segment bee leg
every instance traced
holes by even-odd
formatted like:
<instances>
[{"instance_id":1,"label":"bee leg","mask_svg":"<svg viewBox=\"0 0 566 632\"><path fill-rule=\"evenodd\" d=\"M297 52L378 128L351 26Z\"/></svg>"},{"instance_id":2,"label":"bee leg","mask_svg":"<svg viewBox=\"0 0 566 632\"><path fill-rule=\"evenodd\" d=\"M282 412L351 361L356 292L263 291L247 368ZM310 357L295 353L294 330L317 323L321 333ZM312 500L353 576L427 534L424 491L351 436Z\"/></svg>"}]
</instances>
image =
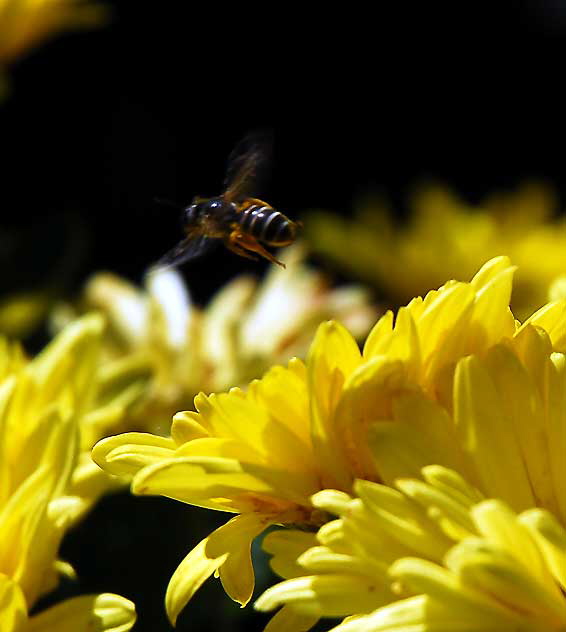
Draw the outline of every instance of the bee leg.
<instances>
[{"instance_id":1,"label":"bee leg","mask_svg":"<svg viewBox=\"0 0 566 632\"><path fill-rule=\"evenodd\" d=\"M238 255L257 261L259 258L253 255L238 244L233 236L234 232L233 231L228 238L224 240L226 247L232 252Z\"/></svg>"},{"instance_id":2,"label":"bee leg","mask_svg":"<svg viewBox=\"0 0 566 632\"><path fill-rule=\"evenodd\" d=\"M229 237L231 244L245 250L254 252L258 254L271 262L279 265L284 268L286 267L284 263L278 260L268 251L253 237L236 230L234 230Z\"/></svg>"}]
</instances>

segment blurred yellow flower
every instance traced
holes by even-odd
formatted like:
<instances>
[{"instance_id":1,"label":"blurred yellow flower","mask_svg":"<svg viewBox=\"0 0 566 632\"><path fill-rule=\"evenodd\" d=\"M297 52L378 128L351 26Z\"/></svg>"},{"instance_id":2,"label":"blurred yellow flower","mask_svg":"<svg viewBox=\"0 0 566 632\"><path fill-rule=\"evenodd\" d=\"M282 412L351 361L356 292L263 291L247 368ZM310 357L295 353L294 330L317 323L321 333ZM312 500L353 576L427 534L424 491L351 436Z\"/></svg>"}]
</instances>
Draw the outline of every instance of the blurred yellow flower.
<instances>
[{"instance_id":1,"label":"blurred yellow flower","mask_svg":"<svg viewBox=\"0 0 566 632\"><path fill-rule=\"evenodd\" d=\"M63 602L32 616L28 614L39 598L53 590L62 574L73 577L74 571L69 565L57 559L58 548L65 531L80 518L108 483L89 467L90 475L86 473L80 457L88 453L80 444L100 435L91 427L109 410L110 402L102 403L100 397L102 390L96 374L102 324L100 317L90 316L74 323L33 360L27 362L17 345L1 342L0 347L0 619L3 631L71 630L76 631L108 630L123 632L131 628L135 620L135 609L131 602L117 595L106 594L80 597ZM117 412L115 401L113 415Z\"/></svg>"},{"instance_id":2,"label":"blurred yellow flower","mask_svg":"<svg viewBox=\"0 0 566 632\"><path fill-rule=\"evenodd\" d=\"M48 292L42 291L24 291L11 294L0 299L0 334L15 339L22 339L37 328L42 320L44 320L53 302L53 298Z\"/></svg>"},{"instance_id":3,"label":"blurred yellow flower","mask_svg":"<svg viewBox=\"0 0 566 632\"><path fill-rule=\"evenodd\" d=\"M84 0L0 0L0 69L4 66L11 63L48 38L65 31L96 26L104 22L107 15L107 10L104 6L95 4Z\"/></svg>"},{"instance_id":4,"label":"blurred yellow flower","mask_svg":"<svg viewBox=\"0 0 566 632\"><path fill-rule=\"evenodd\" d=\"M241 514L201 543L186 558L174 574L167 593L167 608L172 621L209 574L218 572L230 597L246 604L254 587L249 556L250 541L270 523L316 525L326 521L326 514L313 505L311 498L319 490L334 489L350 494L355 477L390 484L400 476L418 476L422 466L437 463L462 473L487 496L500 497L520 511L541 502L537 494L544 494L544 506L555 511L560 505L557 483L561 474L561 436L543 435L546 408L560 396L560 353L566 346L566 300L547 306L519 328L509 308L514 268L504 256L488 262L469 283L450 282L399 310L394 326L390 311L377 322L360 353L353 337L339 324L330 322L320 325L305 364L294 358L287 367L274 367L246 390L195 398L196 412L179 413L174 419L171 439L133 432L104 440L95 447L92 458L110 473L133 476L132 491L137 494L159 494L193 504ZM516 433L513 444L504 425L511 414L521 415L523 436ZM555 454L542 456L538 448L542 440L554 441ZM555 478L540 482L542 463L551 463ZM552 375L557 374L552 384L536 382ZM536 448L526 453L529 441L537 439ZM535 367L545 367L542 376L537 379ZM549 399L536 400L539 388ZM520 403L517 409L508 410L514 400Z\"/></svg>"},{"instance_id":5,"label":"blurred yellow flower","mask_svg":"<svg viewBox=\"0 0 566 632\"><path fill-rule=\"evenodd\" d=\"M344 321L357 337L365 335L375 320L377 310L370 306L366 292L355 286L331 289L320 274L304 265L302 249L295 247L286 250L282 258L288 266L286 270L273 266L261 283L249 276L239 276L218 292L204 310L194 306L181 274L174 269L161 269L147 275L145 289L139 289L125 280L108 273L96 274L86 286L82 303L83 308L100 310L108 321L103 350L106 359L144 359L151 363L154 376L143 405L132 411L123 430L148 430L161 434L169 434L172 417L177 411L192 408L193 400L198 391L216 392L247 383L275 364L285 362L294 356L304 356L318 324L332 316ZM56 311L55 319L64 322L69 318L69 307Z\"/></svg>"},{"instance_id":6,"label":"blurred yellow flower","mask_svg":"<svg viewBox=\"0 0 566 632\"><path fill-rule=\"evenodd\" d=\"M413 197L411 214L406 222L396 226L388 209L377 201L368 204L353 218L343 218L322 212L312 213L305 223L305 235L314 249L334 261L346 271L377 286L392 305L401 304L438 286L447 278L468 278L487 260L498 255L507 255L519 267L513 295L514 313L522 318L546 303L548 289L553 280L566 269L566 223L556 217L557 201L553 191L540 183L527 183L513 193L492 195L476 207L466 204L445 188L431 185L421 188Z\"/></svg>"}]
</instances>

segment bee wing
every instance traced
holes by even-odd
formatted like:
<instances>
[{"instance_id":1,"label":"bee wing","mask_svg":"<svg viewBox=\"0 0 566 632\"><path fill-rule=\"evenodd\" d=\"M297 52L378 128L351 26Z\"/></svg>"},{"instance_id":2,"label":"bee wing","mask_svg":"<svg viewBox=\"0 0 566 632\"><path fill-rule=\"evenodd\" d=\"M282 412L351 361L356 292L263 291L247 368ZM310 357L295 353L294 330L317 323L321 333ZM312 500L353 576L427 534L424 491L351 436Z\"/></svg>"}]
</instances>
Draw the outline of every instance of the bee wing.
<instances>
[{"instance_id":1,"label":"bee wing","mask_svg":"<svg viewBox=\"0 0 566 632\"><path fill-rule=\"evenodd\" d=\"M188 236L177 244L177 245L163 256L155 265L157 267L167 267L180 265L188 261L199 257L214 246L214 240L210 239L205 236Z\"/></svg>"},{"instance_id":2,"label":"bee wing","mask_svg":"<svg viewBox=\"0 0 566 632\"><path fill-rule=\"evenodd\" d=\"M273 139L271 131L263 130L250 133L239 142L229 156L226 176L224 182L224 197L229 201L233 201L238 198L250 197L258 193L258 184L266 176L270 159Z\"/></svg>"}]
</instances>

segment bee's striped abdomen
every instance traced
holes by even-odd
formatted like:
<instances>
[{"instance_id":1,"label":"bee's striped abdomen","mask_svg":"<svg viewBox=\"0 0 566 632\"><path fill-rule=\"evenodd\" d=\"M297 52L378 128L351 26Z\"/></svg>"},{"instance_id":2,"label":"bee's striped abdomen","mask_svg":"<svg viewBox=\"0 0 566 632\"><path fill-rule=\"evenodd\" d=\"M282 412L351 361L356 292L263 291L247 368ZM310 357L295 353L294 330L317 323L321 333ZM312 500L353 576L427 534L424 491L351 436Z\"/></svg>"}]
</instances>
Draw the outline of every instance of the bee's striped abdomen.
<instances>
[{"instance_id":1,"label":"bee's striped abdomen","mask_svg":"<svg viewBox=\"0 0 566 632\"><path fill-rule=\"evenodd\" d=\"M287 245L294 240L296 231L295 224L284 215L270 206L259 201L252 203L241 212L239 222L242 230L259 240L264 242L269 245L278 246L282 246Z\"/></svg>"}]
</instances>

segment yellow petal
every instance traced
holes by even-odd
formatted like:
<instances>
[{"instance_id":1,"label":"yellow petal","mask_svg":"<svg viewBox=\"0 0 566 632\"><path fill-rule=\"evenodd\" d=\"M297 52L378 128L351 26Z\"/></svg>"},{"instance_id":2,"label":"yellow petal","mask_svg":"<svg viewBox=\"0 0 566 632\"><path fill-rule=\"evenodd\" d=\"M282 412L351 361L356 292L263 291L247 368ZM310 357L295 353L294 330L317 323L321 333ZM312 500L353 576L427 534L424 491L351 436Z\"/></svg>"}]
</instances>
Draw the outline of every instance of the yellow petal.
<instances>
[{"instance_id":1,"label":"yellow petal","mask_svg":"<svg viewBox=\"0 0 566 632\"><path fill-rule=\"evenodd\" d=\"M307 505L313 490L299 475L293 476L288 472L272 470L260 466L240 463L237 459L216 457L181 457L165 460L145 468L136 475L132 484L132 492L141 495L163 495L190 503L197 499L233 498L243 494L259 494L273 498L276 505L278 500Z\"/></svg>"},{"instance_id":2,"label":"yellow petal","mask_svg":"<svg viewBox=\"0 0 566 632\"><path fill-rule=\"evenodd\" d=\"M549 334L554 351L566 352L566 299L561 299L547 304L534 313L530 318L526 320L521 329L529 325L535 325L541 327Z\"/></svg>"},{"instance_id":3,"label":"yellow petal","mask_svg":"<svg viewBox=\"0 0 566 632\"><path fill-rule=\"evenodd\" d=\"M519 517L519 521L529 529L537 543L546 563L556 580L562 587L563 591L566 587L566 531L558 521L549 512L538 509L532 509L525 512Z\"/></svg>"},{"instance_id":4,"label":"yellow petal","mask_svg":"<svg viewBox=\"0 0 566 632\"><path fill-rule=\"evenodd\" d=\"M391 418L391 407L393 396L407 386L407 371L403 362L384 356L376 356L358 367L345 382L342 395L335 412L335 422L333 431L340 440L342 453L346 453L351 467L358 478L373 479L377 478L375 459L368 445L367 436L369 424L377 420Z\"/></svg>"},{"instance_id":5,"label":"yellow petal","mask_svg":"<svg viewBox=\"0 0 566 632\"><path fill-rule=\"evenodd\" d=\"M264 407L268 409L273 418L290 429L295 434L299 437L303 445L310 447L311 440L310 431L309 395L307 390L306 369L301 361L296 358L289 362L288 367L276 366L270 369L260 380L256 380L251 383L249 389L250 395Z\"/></svg>"},{"instance_id":6,"label":"yellow petal","mask_svg":"<svg viewBox=\"0 0 566 632\"><path fill-rule=\"evenodd\" d=\"M507 257L497 257L484 265L474 278L471 283L476 289L476 297L473 322L475 326L468 333L471 349L481 349L497 343L503 338L512 336L515 328L513 316L509 308L513 277L516 267L511 266Z\"/></svg>"},{"instance_id":7,"label":"yellow petal","mask_svg":"<svg viewBox=\"0 0 566 632\"><path fill-rule=\"evenodd\" d=\"M206 554L207 539L204 539L188 554L177 568L169 582L166 595L166 608L168 617L172 625L176 624L177 617L200 586L211 576L226 559L227 553L217 558L208 558Z\"/></svg>"},{"instance_id":8,"label":"yellow petal","mask_svg":"<svg viewBox=\"0 0 566 632\"><path fill-rule=\"evenodd\" d=\"M333 632L486 632L491 629L500 632L536 632L534 626L532 629L522 622L520 627L516 620L498 616L494 616L489 612L484 612L480 609L455 611L450 606L433 599L427 595L418 595L381 608L370 614L348 618L341 624L333 628Z\"/></svg>"},{"instance_id":9,"label":"yellow petal","mask_svg":"<svg viewBox=\"0 0 566 632\"><path fill-rule=\"evenodd\" d=\"M531 574L547 585L550 590L555 589L554 583L538 549L529 531L517 518L516 514L503 502L496 500L487 500L478 504L470 511L480 533L486 540L520 560L528 569Z\"/></svg>"},{"instance_id":10,"label":"yellow petal","mask_svg":"<svg viewBox=\"0 0 566 632\"><path fill-rule=\"evenodd\" d=\"M344 327L335 322L331 321L320 325L310 349L307 363L311 398L311 421L312 443L316 458L320 464L320 469L323 474L322 487L342 489L349 489L351 482L351 476L348 464L342 450L340 439L332 425L333 415L345 382L361 361L361 355L354 340Z\"/></svg>"},{"instance_id":11,"label":"yellow petal","mask_svg":"<svg viewBox=\"0 0 566 632\"><path fill-rule=\"evenodd\" d=\"M447 285L439 290L430 292L426 295L422 312L418 320L418 332L422 347L423 360L427 362L425 379L432 379L442 366L452 361L462 353L462 344L466 337L461 335L471 316L474 299L474 293L470 285L463 283L456 283L451 286Z\"/></svg>"},{"instance_id":12,"label":"yellow petal","mask_svg":"<svg viewBox=\"0 0 566 632\"><path fill-rule=\"evenodd\" d=\"M452 543L427 516L425 512L419 509L408 497L397 491L386 486L373 483L367 481L357 480L355 486L355 490L363 501L364 505L370 509L372 519L376 528L383 531L406 547L408 551L418 551L428 558L441 559Z\"/></svg>"},{"instance_id":13,"label":"yellow petal","mask_svg":"<svg viewBox=\"0 0 566 632\"><path fill-rule=\"evenodd\" d=\"M393 312L389 309L377 322L369 334L364 345L363 352L363 358L366 360L380 354L386 353L391 337L393 330Z\"/></svg>"},{"instance_id":14,"label":"yellow petal","mask_svg":"<svg viewBox=\"0 0 566 632\"><path fill-rule=\"evenodd\" d=\"M473 522L470 517L469 511L470 503L454 498L431 485L426 484L419 480L407 479L398 479L395 486L402 491L406 496L420 505L430 519L437 523L446 536L445 544L451 545L450 539L460 539L476 533Z\"/></svg>"},{"instance_id":15,"label":"yellow petal","mask_svg":"<svg viewBox=\"0 0 566 632\"><path fill-rule=\"evenodd\" d=\"M510 622L516 626L522 619L516 614L500 605L488 595L464 583L455 575L446 569L426 560L414 558L404 558L397 561L391 566L390 573L392 577L400 581L410 590L415 593L424 593L436 602L443 605L453 618L457 612L457 620L468 622L481 622L485 629L506 629Z\"/></svg>"},{"instance_id":16,"label":"yellow petal","mask_svg":"<svg viewBox=\"0 0 566 632\"><path fill-rule=\"evenodd\" d=\"M130 476L136 473L145 466L173 456L176 445L171 439L150 434L133 432L121 434L101 440L94 447L92 451L92 458L97 465L109 473L121 476Z\"/></svg>"},{"instance_id":17,"label":"yellow petal","mask_svg":"<svg viewBox=\"0 0 566 632\"><path fill-rule=\"evenodd\" d=\"M251 546L253 539L263 531L269 523L263 516L255 514L240 516L238 526L237 541L234 545L230 543L236 538L236 533L231 533L229 537L221 537L219 533L214 534L209 541L212 556L229 546L229 554L226 560L219 568L219 575L223 588L231 599L244 607L250 600L253 593L255 580L251 556Z\"/></svg>"},{"instance_id":18,"label":"yellow petal","mask_svg":"<svg viewBox=\"0 0 566 632\"><path fill-rule=\"evenodd\" d=\"M176 414L173 418L171 430L171 436L176 445L179 446L194 439L202 438L210 435L200 423L200 417L197 413L190 411L184 411Z\"/></svg>"},{"instance_id":19,"label":"yellow petal","mask_svg":"<svg viewBox=\"0 0 566 632\"><path fill-rule=\"evenodd\" d=\"M304 575L304 569L299 565L297 561L301 554L311 547L316 546L318 542L314 533L309 533L304 531L285 529L280 529L268 533L263 540L262 547L265 551L273 556L270 560L270 566L276 574L285 579Z\"/></svg>"},{"instance_id":20,"label":"yellow petal","mask_svg":"<svg viewBox=\"0 0 566 632\"><path fill-rule=\"evenodd\" d=\"M373 578L380 578L384 585L388 584L387 573L387 566L382 563L375 563L370 559L366 557L362 558L355 555L335 552L325 546L315 546L310 548L302 554L298 560L299 565L305 569L308 573L319 574L338 574L367 576Z\"/></svg>"},{"instance_id":21,"label":"yellow petal","mask_svg":"<svg viewBox=\"0 0 566 632\"><path fill-rule=\"evenodd\" d=\"M1 626L2 632L18 632L23 631L27 617L27 612L25 598L18 584L4 574L0 573L0 610Z\"/></svg>"},{"instance_id":22,"label":"yellow petal","mask_svg":"<svg viewBox=\"0 0 566 632\"><path fill-rule=\"evenodd\" d=\"M269 523L264 516L250 514L235 517L203 540L185 557L172 576L167 589L166 598L166 609L170 621L174 626L180 612L198 589L231 555L235 555L236 559L241 561L243 549L249 551L251 541ZM249 594L248 600L253 590L253 574L246 573L239 579L233 566L223 579L230 590L230 596L243 597Z\"/></svg>"},{"instance_id":23,"label":"yellow petal","mask_svg":"<svg viewBox=\"0 0 566 632\"><path fill-rule=\"evenodd\" d=\"M90 595L72 598L50 608L31 618L25 631L34 632L51 632L55 629L59 632L126 632L132 628L136 620L135 606L132 602L118 595L106 593L98 595Z\"/></svg>"},{"instance_id":24,"label":"yellow petal","mask_svg":"<svg viewBox=\"0 0 566 632\"><path fill-rule=\"evenodd\" d=\"M284 581L270 588L261 595L255 603L255 608L262 611L268 611L285 604L289 605L296 611L302 614L317 617L322 615L339 617L354 613L369 612L390 600L393 596L387 584L383 586L379 580L367 577L333 574L319 576L301 577Z\"/></svg>"},{"instance_id":25,"label":"yellow petal","mask_svg":"<svg viewBox=\"0 0 566 632\"><path fill-rule=\"evenodd\" d=\"M323 490L313 495L311 499L313 506L337 515L343 515L349 508L352 498L344 492L333 490Z\"/></svg>"},{"instance_id":26,"label":"yellow petal","mask_svg":"<svg viewBox=\"0 0 566 632\"><path fill-rule=\"evenodd\" d=\"M476 356L471 356L460 360L456 370L454 392L454 409L455 421L460 440L475 470L475 475L471 482L482 481L478 486L486 495L505 499L517 511L535 504L521 451L515 434L510 431L510 422L504 410L502 400L488 371ZM513 391L519 398L520 393Z\"/></svg>"},{"instance_id":27,"label":"yellow petal","mask_svg":"<svg viewBox=\"0 0 566 632\"><path fill-rule=\"evenodd\" d=\"M318 622L319 618L315 616L309 616L296 612L290 607L284 606L273 616L265 627L263 632L307 632Z\"/></svg>"},{"instance_id":28,"label":"yellow petal","mask_svg":"<svg viewBox=\"0 0 566 632\"><path fill-rule=\"evenodd\" d=\"M233 389L228 393L213 394L208 397L200 396L194 399L201 416L208 418L206 426L211 428L211 435L234 439L244 445L250 445L270 467L297 472L304 478L310 478L312 488L318 488L318 479L312 461L312 453L309 446L304 443L291 428L291 422L300 423L296 418L285 423L280 423L276 416L272 416L267 408L258 404L251 397L247 397L238 389ZM285 390L285 382L281 386Z\"/></svg>"},{"instance_id":29,"label":"yellow petal","mask_svg":"<svg viewBox=\"0 0 566 632\"><path fill-rule=\"evenodd\" d=\"M559 629L566 623L566 606L563 595L550 591L531 574L529 568L525 566L515 557L505 552L499 547L490 544L484 540L470 538L455 546L446 557L446 565L458 575L466 585L498 603L507 610L527 619L535 620L546 624L551 629Z\"/></svg>"}]
</instances>

